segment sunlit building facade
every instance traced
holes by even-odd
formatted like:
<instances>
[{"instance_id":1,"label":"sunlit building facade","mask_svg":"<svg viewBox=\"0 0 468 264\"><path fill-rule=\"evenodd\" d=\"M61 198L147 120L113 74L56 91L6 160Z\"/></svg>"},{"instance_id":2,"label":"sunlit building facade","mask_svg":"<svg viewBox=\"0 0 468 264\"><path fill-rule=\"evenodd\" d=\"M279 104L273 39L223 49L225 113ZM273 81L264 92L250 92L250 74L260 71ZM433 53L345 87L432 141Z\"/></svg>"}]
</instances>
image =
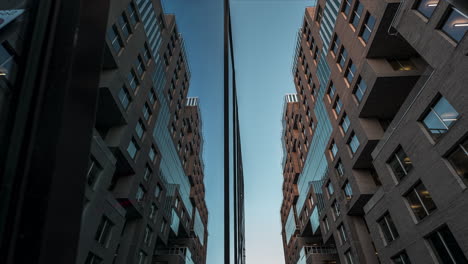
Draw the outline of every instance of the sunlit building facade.
<instances>
[{"instance_id":1,"label":"sunlit building facade","mask_svg":"<svg viewBox=\"0 0 468 264\"><path fill-rule=\"evenodd\" d=\"M468 121L463 118L468 109L464 99L468 93L466 86L467 77L462 70L468 68L467 50L468 8L462 1L420 1L320 0L314 6L306 9L303 25L298 34L298 42L294 57L293 72L297 94L286 96L283 119L284 175L283 193L284 197L281 211L283 241L286 263L315 263L314 258L328 256L324 263L467 263L468 243L463 235L468 231L462 223L467 206L466 184L468 157L466 149Z\"/></svg>"}]
</instances>

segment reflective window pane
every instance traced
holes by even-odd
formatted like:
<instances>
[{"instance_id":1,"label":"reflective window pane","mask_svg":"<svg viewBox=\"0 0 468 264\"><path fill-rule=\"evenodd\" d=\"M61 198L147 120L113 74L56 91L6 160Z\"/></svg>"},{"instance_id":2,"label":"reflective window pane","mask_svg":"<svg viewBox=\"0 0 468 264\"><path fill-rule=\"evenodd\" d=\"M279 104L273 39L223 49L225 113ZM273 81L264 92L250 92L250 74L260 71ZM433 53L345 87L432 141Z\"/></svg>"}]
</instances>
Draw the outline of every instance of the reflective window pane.
<instances>
[{"instance_id":1,"label":"reflective window pane","mask_svg":"<svg viewBox=\"0 0 468 264\"><path fill-rule=\"evenodd\" d=\"M467 31L468 29L468 15L465 14L458 10L454 8L453 7L451 11L450 12L441 29L444 32L454 40L457 42L460 42Z\"/></svg>"}]
</instances>

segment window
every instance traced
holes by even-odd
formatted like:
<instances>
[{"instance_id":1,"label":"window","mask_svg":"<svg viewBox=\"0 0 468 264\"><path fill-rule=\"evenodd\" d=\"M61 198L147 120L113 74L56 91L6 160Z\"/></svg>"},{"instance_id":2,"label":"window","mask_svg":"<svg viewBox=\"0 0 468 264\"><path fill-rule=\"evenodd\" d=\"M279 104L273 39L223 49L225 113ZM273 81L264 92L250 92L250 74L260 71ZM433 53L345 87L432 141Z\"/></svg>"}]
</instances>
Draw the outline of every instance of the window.
<instances>
[{"instance_id":1,"label":"window","mask_svg":"<svg viewBox=\"0 0 468 264\"><path fill-rule=\"evenodd\" d=\"M0 67L1 71L0 74L3 76L8 76L12 74L12 71L15 65L14 54L12 50L6 41L0 45Z\"/></svg>"},{"instance_id":2,"label":"window","mask_svg":"<svg viewBox=\"0 0 468 264\"><path fill-rule=\"evenodd\" d=\"M391 258L392 262L395 264L411 264L411 262L406 252L407 251L402 251L404 252L401 252L397 255Z\"/></svg>"},{"instance_id":3,"label":"window","mask_svg":"<svg viewBox=\"0 0 468 264\"><path fill-rule=\"evenodd\" d=\"M123 42L119 34L116 26L114 25L108 30L107 34L108 38L109 39L114 50L117 54L123 47Z\"/></svg>"},{"instance_id":4,"label":"window","mask_svg":"<svg viewBox=\"0 0 468 264\"><path fill-rule=\"evenodd\" d=\"M103 169L101 165L96 161L94 157L91 156L90 159L89 166L87 174L87 183L90 187L94 187L93 186L97 180Z\"/></svg>"},{"instance_id":5,"label":"window","mask_svg":"<svg viewBox=\"0 0 468 264\"><path fill-rule=\"evenodd\" d=\"M348 145L351 150L352 153L355 154L360 145L358 138L354 132L353 132L348 142Z\"/></svg>"},{"instance_id":6,"label":"window","mask_svg":"<svg viewBox=\"0 0 468 264\"><path fill-rule=\"evenodd\" d=\"M157 185L156 185L154 193L155 198L159 198L161 193L162 189L159 184Z\"/></svg>"},{"instance_id":7,"label":"window","mask_svg":"<svg viewBox=\"0 0 468 264\"><path fill-rule=\"evenodd\" d=\"M442 26L441 30L457 42L460 42L463 37L467 31L468 29L468 16L460 11L452 7L452 8L445 21Z\"/></svg>"},{"instance_id":8,"label":"window","mask_svg":"<svg viewBox=\"0 0 468 264\"><path fill-rule=\"evenodd\" d=\"M318 5L317 11L316 20L320 25L323 15L323 10L320 5L319 7Z\"/></svg>"},{"instance_id":9,"label":"window","mask_svg":"<svg viewBox=\"0 0 468 264\"><path fill-rule=\"evenodd\" d=\"M434 139L438 139L442 135L446 133L454 122L458 120L459 114L452 106L444 97L439 97L441 98L430 107L427 114L423 118L423 123L426 128Z\"/></svg>"},{"instance_id":10,"label":"window","mask_svg":"<svg viewBox=\"0 0 468 264\"><path fill-rule=\"evenodd\" d=\"M353 92L358 102L361 102L367 89L367 86L365 82L362 78L363 77L359 77L357 82L356 85L354 92Z\"/></svg>"},{"instance_id":11,"label":"window","mask_svg":"<svg viewBox=\"0 0 468 264\"><path fill-rule=\"evenodd\" d=\"M425 238L429 243L438 260L442 264L464 264L468 263L468 261L463 252L452 233L447 226L443 226Z\"/></svg>"},{"instance_id":12,"label":"window","mask_svg":"<svg viewBox=\"0 0 468 264\"><path fill-rule=\"evenodd\" d=\"M151 54L147 45L148 44L144 44L143 52L142 52L146 63L148 63L151 58Z\"/></svg>"},{"instance_id":13,"label":"window","mask_svg":"<svg viewBox=\"0 0 468 264\"><path fill-rule=\"evenodd\" d=\"M364 24L359 35L364 41L366 43L368 43L370 37L376 21L374 17L368 13L364 21Z\"/></svg>"},{"instance_id":14,"label":"window","mask_svg":"<svg viewBox=\"0 0 468 264\"><path fill-rule=\"evenodd\" d=\"M139 202L143 201L146 192L143 186L141 185L139 185L136 195L136 201Z\"/></svg>"},{"instance_id":15,"label":"window","mask_svg":"<svg viewBox=\"0 0 468 264\"><path fill-rule=\"evenodd\" d=\"M128 73L127 78L128 82L133 91L135 91L138 86L138 82L137 77L133 69Z\"/></svg>"},{"instance_id":16,"label":"window","mask_svg":"<svg viewBox=\"0 0 468 264\"><path fill-rule=\"evenodd\" d=\"M156 101L156 96L153 90L153 88L151 88L148 95L150 103L152 104L150 105L154 105Z\"/></svg>"},{"instance_id":17,"label":"window","mask_svg":"<svg viewBox=\"0 0 468 264\"><path fill-rule=\"evenodd\" d=\"M347 237L346 232L344 225L345 224L341 224L338 228L341 244L342 245L347 241Z\"/></svg>"},{"instance_id":18,"label":"window","mask_svg":"<svg viewBox=\"0 0 468 264\"><path fill-rule=\"evenodd\" d=\"M334 159L336 157L338 150L338 148L335 142L333 142L330 148L330 151L332 159Z\"/></svg>"},{"instance_id":19,"label":"window","mask_svg":"<svg viewBox=\"0 0 468 264\"><path fill-rule=\"evenodd\" d=\"M353 195L352 189L350 183L347 181L343 188L343 191L345 195L345 197L348 201L352 199L352 195Z\"/></svg>"},{"instance_id":20,"label":"window","mask_svg":"<svg viewBox=\"0 0 468 264\"><path fill-rule=\"evenodd\" d=\"M412 162L411 160L401 147L399 147L392 155L388 162L387 162L392 170L397 179L400 180L409 173L409 172L412 168Z\"/></svg>"},{"instance_id":21,"label":"window","mask_svg":"<svg viewBox=\"0 0 468 264\"><path fill-rule=\"evenodd\" d=\"M344 4L342 10L342 11L346 16L347 17L349 16L351 9L351 4L352 0L344 0Z\"/></svg>"},{"instance_id":22,"label":"window","mask_svg":"<svg viewBox=\"0 0 468 264\"><path fill-rule=\"evenodd\" d=\"M343 106L341 99L338 96L337 98L333 108L336 115L337 116L339 115Z\"/></svg>"},{"instance_id":23,"label":"window","mask_svg":"<svg viewBox=\"0 0 468 264\"><path fill-rule=\"evenodd\" d=\"M348 130L350 125L350 121L349 118L346 113L344 113L342 119L340 123L340 126L343 132L343 134L347 134L346 133Z\"/></svg>"},{"instance_id":24,"label":"window","mask_svg":"<svg viewBox=\"0 0 468 264\"><path fill-rule=\"evenodd\" d=\"M389 243L399 237L399 235L391 217L389 213L387 212L377 221L378 223L383 236L383 238L385 241L385 243Z\"/></svg>"},{"instance_id":25,"label":"window","mask_svg":"<svg viewBox=\"0 0 468 264\"><path fill-rule=\"evenodd\" d=\"M128 153L132 159L136 159L135 158L139 150L139 147L135 139L132 138L128 145L127 150Z\"/></svg>"},{"instance_id":26,"label":"window","mask_svg":"<svg viewBox=\"0 0 468 264\"><path fill-rule=\"evenodd\" d=\"M357 1L354 8L351 20L351 22L354 28L357 28L359 24L360 19L363 11L363 5L358 1Z\"/></svg>"},{"instance_id":27,"label":"window","mask_svg":"<svg viewBox=\"0 0 468 264\"><path fill-rule=\"evenodd\" d=\"M103 259L99 257L93 253L89 252L87 257L85 261L85 264L99 264L103 263Z\"/></svg>"},{"instance_id":28,"label":"window","mask_svg":"<svg viewBox=\"0 0 468 264\"><path fill-rule=\"evenodd\" d=\"M163 234L165 233L165 231L167 223L165 219L164 218L161 224L160 232Z\"/></svg>"},{"instance_id":29,"label":"window","mask_svg":"<svg viewBox=\"0 0 468 264\"><path fill-rule=\"evenodd\" d=\"M154 162L156 158L156 151L153 145L150 149L149 153L149 157L152 162Z\"/></svg>"},{"instance_id":30,"label":"window","mask_svg":"<svg viewBox=\"0 0 468 264\"><path fill-rule=\"evenodd\" d=\"M138 22L138 17L136 13L136 9L134 4L132 3L134 2L130 2L130 3L127 8L127 11L130 16L130 21L133 26Z\"/></svg>"},{"instance_id":31,"label":"window","mask_svg":"<svg viewBox=\"0 0 468 264\"><path fill-rule=\"evenodd\" d=\"M391 58L393 59L387 59L387 60L393 69L393 70L398 71L410 71L416 69L416 67L413 62L409 58L403 59Z\"/></svg>"},{"instance_id":32,"label":"window","mask_svg":"<svg viewBox=\"0 0 468 264\"><path fill-rule=\"evenodd\" d=\"M334 191L334 190L333 186L331 182L328 182L326 186L327 192L329 197L333 195Z\"/></svg>"},{"instance_id":33,"label":"window","mask_svg":"<svg viewBox=\"0 0 468 264\"><path fill-rule=\"evenodd\" d=\"M438 5L439 0L420 0L416 7L419 12L427 18L430 18Z\"/></svg>"},{"instance_id":34,"label":"window","mask_svg":"<svg viewBox=\"0 0 468 264\"><path fill-rule=\"evenodd\" d=\"M334 85L332 84L334 83L331 83L328 91L328 95L331 102L332 101L334 96L336 92L336 89Z\"/></svg>"},{"instance_id":35,"label":"window","mask_svg":"<svg viewBox=\"0 0 468 264\"><path fill-rule=\"evenodd\" d=\"M140 120L139 119L136 125L136 128L135 129L136 133L140 139L143 137L145 130L143 122Z\"/></svg>"},{"instance_id":36,"label":"window","mask_svg":"<svg viewBox=\"0 0 468 264\"><path fill-rule=\"evenodd\" d=\"M325 232L328 232L330 230L329 221L328 223L328 218L325 216L323 221L324 225Z\"/></svg>"},{"instance_id":37,"label":"window","mask_svg":"<svg viewBox=\"0 0 468 264\"><path fill-rule=\"evenodd\" d=\"M146 104L145 103L143 110L143 115L146 121L148 121L149 120L151 116L151 112L150 107Z\"/></svg>"},{"instance_id":38,"label":"window","mask_svg":"<svg viewBox=\"0 0 468 264\"><path fill-rule=\"evenodd\" d=\"M347 52L345 48L343 47L342 47L338 57L338 61L339 65L341 68L342 69L344 69L346 60L347 58Z\"/></svg>"},{"instance_id":39,"label":"window","mask_svg":"<svg viewBox=\"0 0 468 264\"><path fill-rule=\"evenodd\" d=\"M431 197L429 192L426 188L422 182L420 182L412 188L405 196L411 209L418 220L422 220L436 209L436 206Z\"/></svg>"},{"instance_id":40,"label":"window","mask_svg":"<svg viewBox=\"0 0 468 264\"><path fill-rule=\"evenodd\" d=\"M461 143L457 145L456 149L451 152L447 158L459 176L461 176L463 180L467 183L468 183L468 139L466 139Z\"/></svg>"},{"instance_id":41,"label":"window","mask_svg":"<svg viewBox=\"0 0 468 264\"><path fill-rule=\"evenodd\" d=\"M95 236L95 240L100 244L107 248L110 240L112 231L113 223L106 216L102 216L101 221L99 225Z\"/></svg>"},{"instance_id":42,"label":"window","mask_svg":"<svg viewBox=\"0 0 468 264\"><path fill-rule=\"evenodd\" d=\"M137 59L135 64L136 66L137 71L140 76L142 76L145 71L145 66L142 58L140 57L142 56L137 56Z\"/></svg>"},{"instance_id":43,"label":"window","mask_svg":"<svg viewBox=\"0 0 468 264\"><path fill-rule=\"evenodd\" d=\"M151 168L147 165L145 168L144 178L147 182L148 181L152 173L152 172Z\"/></svg>"},{"instance_id":44,"label":"window","mask_svg":"<svg viewBox=\"0 0 468 264\"><path fill-rule=\"evenodd\" d=\"M334 218L335 222L336 220L340 215L341 214L339 205L337 201L334 201L332 205Z\"/></svg>"},{"instance_id":45,"label":"window","mask_svg":"<svg viewBox=\"0 0 468 264\"><path fill-rule=\"evenodd\" d=\"M354 78L356 71L356 67L354 63L353 63L351 59L348 64L348 66L345 73L345 77L349 85L350 84L351 84Z\"/></svg>"},{"instance_id":46,"label":"window","mask_svg":"<svg viewBox=\"0 0 468 264\"><path fill-rule=\"evenodd\" d=\"M146 252L145 254L142 250L141 252L140 250L138 260L138 264L147 264L147 257Z\"/></svg>"},{"instance_id":47,"label":"window","mask_svg":"<svg viewBox=\"0 0 468 264\"><path fill-rule=\"evenodd\" d=\"M145 244L148 246L151 244L153 233L152 229L148 226L145 228L144 243Z\"/></svg>"},{"instance_id":48,"label":"window","mask_svg":"<svg viewBox=\"0 0 468 264\"><path fill-rule=\"evenodd\" d=\"M341 161L340 161L337 163L336 170L337 171L339 176L344 176L344 172L345 173L344 167Z\"/></svg>"},{"instance_id":49,"label":"window","mask_svg":"<svg viewBox=\"0 0 468 264\"><path fill-rule=\"evenodd\" d=\"M353 258L352 254L350 250L349 250L346 252L345 253L346 264L354 264L353 259Z\"/></svg>"},{"instance_id":50,"label":"window","mask_svg":"<svg viewBox=\"0 0 468 264\"><path fill-rule=\"evenodd\" d=\"M151 204L150 210L149 219L153 219L155 218L156 210L156 206L153 202L153 204Z\"/></svg>"},{"instance_id":51,"label":"window","mask_svg":"<svg viewBox=\"0 0 468 264\"><path fill-rule=\"evenodd\" d=\"M130 25L128 24L128 20L125 14L123 12L122 14L118 19L118 23L120 27L124 37L124 39L127 39L129 36L131 32Z\"/></svg>"},{"instance_id":52,"label":"window","mask_svg":"<svg viewBox=\"0 0 468 264\"><path fill-rule=\"evenodd\" d=\"M120 102L124 109L127 109L131 101L131 99L130 95L127 90L125 86L124 86L120 89L119 94L119 98Z\"/></svg>"},{"instance_id":53,"label":"window","mask_svg":"<svg viewBox=\"0 0 468 264\"><path fill-rule=\"evenodd\" d=\"M336 34L332 42L331 49L331 50L335 56L338 54L340 44L340 40L338 36Z\"/></svg>"}]
</instances>

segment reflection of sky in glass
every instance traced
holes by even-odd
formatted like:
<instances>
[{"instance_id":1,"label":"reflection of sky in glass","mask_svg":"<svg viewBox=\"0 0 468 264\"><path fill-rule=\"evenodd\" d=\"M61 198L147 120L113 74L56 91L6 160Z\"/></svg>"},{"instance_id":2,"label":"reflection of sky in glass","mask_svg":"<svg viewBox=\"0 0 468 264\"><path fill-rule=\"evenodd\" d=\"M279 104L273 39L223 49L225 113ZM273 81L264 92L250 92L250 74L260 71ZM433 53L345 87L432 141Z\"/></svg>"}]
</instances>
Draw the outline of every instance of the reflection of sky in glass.
<instances>
[{"instance_id":1,"label":"reflection of sky in glass","mask_svg":"<svg viewBox=\"0 0 468 264\"><path fill-rule=\"evenodd\" d=\"M421 0L418 6L418 11L422 13L424 16L428 18L431 17L438 4L439 1L437 0Z\"/></svg>"},{"instance_id":2,"label":"reflection of sky in glass","mask_svg":"<svg viewBox=\"0 0 468 264\"><path fill-rule=\"evenodd\" d=\"M457 120L459 114L450 104L443 96L431 110L423 121L426 126L432 134L438 134L445 133L451 125L451 124Z\"/></svg>"},{"instance_id":3,"label":"reflection of sky in glass","mask_svg":"<svg viewBox=\"0 0 468 264\"><path fill-rule=\"evenodd\" d=\"M468 29L468 16L465 15L456 9L452 9L452 10L442 28L442 30L455 40L458 42L461 40Z\"/></svg>"}]
</instances>

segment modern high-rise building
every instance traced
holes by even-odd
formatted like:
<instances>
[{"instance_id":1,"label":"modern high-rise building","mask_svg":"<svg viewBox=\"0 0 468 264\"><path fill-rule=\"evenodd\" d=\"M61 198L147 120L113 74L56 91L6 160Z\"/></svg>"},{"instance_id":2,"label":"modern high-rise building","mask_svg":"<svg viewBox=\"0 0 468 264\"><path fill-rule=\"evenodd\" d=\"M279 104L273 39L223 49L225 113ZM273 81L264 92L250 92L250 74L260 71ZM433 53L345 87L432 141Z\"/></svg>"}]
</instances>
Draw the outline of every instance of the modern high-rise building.
<instances>
[{"instance_id":1,"label":"modern high-rise building","mask_svg":"<svg viewBox=\"0 0 468 264\"><path fill-rule=\"evenodd\" d=\"M159 0L129 0L125 1L111 1L100 83L97 111L90 156L77 264L112 263L133 263L138 264L161 263L206 263L208 210L205 203L204 170L202 155L203 138L201 116L197 98L187 97L190 81L190 71L182 36L178 32L174 15L165 14Z\"/></svg>"},{"instance_id":2,"label":"modern high-rise building","mask_svg":"<svg viewBox=\"0 0 468 264\"><path fill-rule=\"evenodd\" d=\"M283 133L284 158L283 163L283 203L281 208L282 232L286 263L345 263L349 264L388 263L468 263L468 242L466 235L468 229L464 223L468 206L467 187L468 156L467 83L468 56L468 5L466 1L424 0L390 1L358 0L318 0L314 6L306 9L303 25L299 32L293 67L293 73L297 94L287 95L284 108Z\"/></svg>"}]
</instances>

